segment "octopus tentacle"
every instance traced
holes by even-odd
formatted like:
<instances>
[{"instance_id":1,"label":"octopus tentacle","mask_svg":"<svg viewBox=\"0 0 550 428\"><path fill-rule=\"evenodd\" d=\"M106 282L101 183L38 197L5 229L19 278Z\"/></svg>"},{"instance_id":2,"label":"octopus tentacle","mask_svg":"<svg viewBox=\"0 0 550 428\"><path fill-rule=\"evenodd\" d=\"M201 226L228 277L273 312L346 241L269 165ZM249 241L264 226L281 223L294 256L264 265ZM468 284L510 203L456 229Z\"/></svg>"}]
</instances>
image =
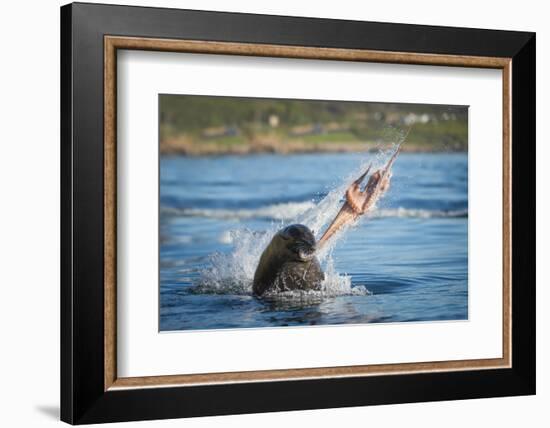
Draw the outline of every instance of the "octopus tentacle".
<instances>
[{"instance_id":1,"label":"octopus tentacle","mask_svg":"<svg viewBox=\"0 0 550 428\"><path fill-rule=\"evenodd\" d=\"M361 176L350 185L346 192L344 204L336 216L327 228L318 242L317 247L319 250L332 237L346 225L352 223L360 216L371 210L379 199L389 188L391 176L391 168L400 151L404 140L399 145L384 167L374 172L369 178L365 188L361 191L361 184L371 170L371 164Z\"/></svg>"}]
</instances>

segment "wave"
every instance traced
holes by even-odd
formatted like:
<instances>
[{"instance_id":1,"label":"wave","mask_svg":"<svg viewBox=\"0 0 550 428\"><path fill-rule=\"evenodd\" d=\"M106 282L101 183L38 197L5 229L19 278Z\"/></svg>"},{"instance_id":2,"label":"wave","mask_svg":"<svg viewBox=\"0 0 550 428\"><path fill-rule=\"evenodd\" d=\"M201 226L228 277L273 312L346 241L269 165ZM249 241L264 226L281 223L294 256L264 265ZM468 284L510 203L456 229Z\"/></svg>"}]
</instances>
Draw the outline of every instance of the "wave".
<instances>
[{"instance_id":1,"label":"wave","mask_svg":"<svg viewBox=\"0 0 550 428\"><path fill-rule=\"evenodd\" d=\"M436 210L418 209L414 209L399 207L400 208L388 209L379 209L374 211L369 217L376 218L386 218L390 217L405 218L468 218L468 209L452 210Z\"/></svg>"},{"instance_id":2,"label":"wave","mask_svg":"<svg viewBox=\"0 0 550 428\"><path fill-rule=\"evenodd\" d=\"M294 219L317 206L313 201L305 201L303 202L294 202L274 204L252 209L215 209L183 208L161 207L161 214L167 216L200 217L218 219L235 219L239 220L252 219L260 219L280 221L285 221ZM468 218L468 209L450 210L439 210L417 209L399 207L397 208L382 208L376 209L367 216L373 218Z\"/></svg>"},{"instance_id":3,"label":"wave","mask_svg":"<svg viewBox=\"0 0 550 428\"><path fill-rule=\"evenodd\" d=\"M161 207L161 215L191 217L201 217L219 219L251 219L255 218L259 219L278 220L290 220L314 207L314 203L309 200L304 202L291 202L274 204L252 209L211 209L189 208L183 208Z\"/></svg>"}]
</instances>

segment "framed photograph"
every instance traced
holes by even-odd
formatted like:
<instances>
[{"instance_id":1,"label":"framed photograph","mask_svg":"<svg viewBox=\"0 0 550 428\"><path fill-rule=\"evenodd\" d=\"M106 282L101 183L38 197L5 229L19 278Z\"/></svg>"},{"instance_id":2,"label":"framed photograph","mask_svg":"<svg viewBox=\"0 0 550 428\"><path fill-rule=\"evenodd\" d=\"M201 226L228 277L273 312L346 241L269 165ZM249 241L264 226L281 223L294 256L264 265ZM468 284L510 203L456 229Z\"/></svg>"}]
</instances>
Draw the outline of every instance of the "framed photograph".
<instances>
[{"instance_id":1,"label":"framed photograph","mask_svg":"<svg viewBox=\"0 0 550 428\"><path fill-rule=\"evenodd\" d=\"M76 424L535 394L535 37L533 33L75 3L61 8L61 224L61 419Z\"/></svg>"}]
</instances>

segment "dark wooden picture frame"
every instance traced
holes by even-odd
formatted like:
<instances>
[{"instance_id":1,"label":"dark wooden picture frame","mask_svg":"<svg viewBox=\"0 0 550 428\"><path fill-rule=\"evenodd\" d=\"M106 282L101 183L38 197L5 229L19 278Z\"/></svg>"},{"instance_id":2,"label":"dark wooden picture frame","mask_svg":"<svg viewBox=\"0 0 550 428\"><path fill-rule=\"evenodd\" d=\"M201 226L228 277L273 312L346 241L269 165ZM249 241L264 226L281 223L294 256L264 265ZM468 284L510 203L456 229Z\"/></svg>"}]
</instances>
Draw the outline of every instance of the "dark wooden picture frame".
<instances>
[{"instance_id":1,"label":"dark wooden picture frame","mask_svg":"<svg viewBox=\"0 0 550 428\"><path fill-rule=\"evenodd\" d=\"M531 33L240 14L85 4L71 4L61 8L61 190L62 194L61 219L61 419L72 424L289 410L530 394L535 392L535 35ZM181 52L474 67L502 69L503 82L503 357L499 359L359 366L136 378L117 378L116 369L116 49L131 49Z\"/></svg>"}]
</instances>

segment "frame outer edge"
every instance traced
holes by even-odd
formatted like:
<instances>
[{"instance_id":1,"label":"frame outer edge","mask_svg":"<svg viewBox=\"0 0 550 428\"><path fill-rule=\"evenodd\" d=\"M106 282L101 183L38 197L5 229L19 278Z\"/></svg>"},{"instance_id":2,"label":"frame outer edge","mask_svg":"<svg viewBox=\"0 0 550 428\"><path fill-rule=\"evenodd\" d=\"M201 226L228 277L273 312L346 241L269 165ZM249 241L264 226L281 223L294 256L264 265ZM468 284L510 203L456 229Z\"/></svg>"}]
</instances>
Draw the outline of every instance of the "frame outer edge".
<instances>
[{"instance_id":1,"label":"frame outer edge","mask_svg":"<svg viewBox=\"0 0 550 428\"><path fill-rule=\"evenodd\" d=\"M61 219L61 324L61 382L62 420L71 423L105 422L320 408L531 394L535 393L534 237L534 187L526 189L521 187L534 183L535 42L533 33L427 27L398 24L363 23L387 33L389 28L408 33L410 26L418 31L442 34L452 32L457 45L437 41L424 43L418 52L495 52L497 57L513 57L512 110L519 115L512 117L514 144L511 149L514 166L527 175L520 183L516 172L514 189L525 195L510 195L514 201L528 201L525 206L518 206L521 220L531 223L515 229L512 259L522 261L512 273L516 287L513 291L513 368L485 372L479 390L467 391L472 383L480 380L481 374L473 371L401 376L381 382L378 377L373 377L367 386L356 378L297 381L289 389L283 381L241 385L181 388L141 389L137 391L104 391L104 363L96 358L105 351L104 337L98 338L98 328L103 329L104 318L93 311L104 298L92 293L99 276L90 270L92 279L80 276L85 258L73 264L73 256L96 256L98 240L82 228L81 192L89 192L97 205L96 185L80 180L93 174L98 158L89 145L95 145L104 131L96 129L100 123L98 103L103 100L97 72L100 38L108 34L130 35L151 33L166 38L201 38L248 43L275 42L288 38L296 44L315 36L318 25L285 35L275 34L273 24L288 24L293 31L299 23L310 25L311 19L224 13L206 12L84 4L63 6L61 13ZM324 38L318 43L328 46L348 45L350 33ZM246 25L235 27L234 23L223 28L203 28L206 18L225 24L233 19ZM375 38L368 43L376 50L385 50L379 44L399 45L399 38L391 37L382 42ZM259 34L248 27L256 16L266 25ZM331 30L349 23L317 19L317 23L331 24ZM205 401L205 396L229 400L213 406ZM262 391L274 395L275 401L269 404L260 396ZM82 247L82 235L90 240L90 248ZM240 393L251 401L244 403L234 397ZM94 232L100 228L93 217L90 226ZM91 155L89 169L81 152ZM312 389L322 393L315 399L310 396ZM412 395L411 386L425 386ZM84 95L91 106L80 106ZM480 33L491 41L479 42ZM350 22L355 28L352 35L362 23ZM376 385L382 389L374 394L371 388ZM514 211L512 221L516 225L518 215ZM517 146L518 136L521 141L523 153ZM518 332L526 336L518 341ZM101 227L101 242L105 238Z\"/></svg>"},{"instance_id":2,"label":"frame outer edge","mask_svg":"<svg viewBox=\"0 0 550 428\"><path fill-rule=\"evenodd\" d=\"M517 206L512 211L512 235L513 243L512 252L513 268L512 272L513 314L512 326L513 332L513 371L518 376L524 394L536 394L536 388L536 34L531 32L530 38L512 59L512 127L512 171L521 169L521 173L515 173L512 185L512 206Z\"/></svg>"},{"instance_id":3,"label":"frame outer edge","mask_svg":"<svg viewBox=\"0 0 550 428\"><path fill-rule=\"evenodd\" d=\"M60 210L61 249L60 262L61 291L60 296L60 322L61 326L60 345L60 420L69 423L74 423L74 397L73 330L73 248L72 242L73 236L73 227L72 194L73 188L72 135L73 85L72 64L73 60L72 5L61 6L60 13L60 21L61 25L60 38L60 126L61 133L60 150L60 163L61 167L60 182L61 187Z\"/></svg>"},{"instance_id":4,"label":"frame outer edge","mask_svg":"<svg viewBox=\"0 0 550 428\"><path fill-rule=\"evenodd\" d=\"M71 212L72 226L72 320L72 334L71 338L72 354L72 424L82 424L96 404L106 398L104 388L104 331L104 175L104 132L103 121L104 111L103 88L103 41L98 36L103 32L102 23L107 19L97 20L93 15L104 10L103 5L71 4L71 55L70 59L71 73L71 116L72 132L71 136L72 202ZM90 16L89 11L95 12Z\"/></svg>"},{"instance_id":5,"label":"frame outer edge","mask_svg":"<svg viewBox=\"0 0 550 428\"><path fill-rule=\"evenodd\" d=\"M110 4L74 3L75 8L86 16L91 23L96 20L105 21L104 17L109 17L109 23L101 24L104 28L115 27L117 31L108 31L104 34L131 36L140 34L144 37L155 37L159 32L152 22L157 18L163 21L162 38L220 41L239 43L261 43L259 39L271 39L270 43L274 45L313 46L318 47L373 50L380 51L396 51L395 44L406 44L407 48L402 52L454 55L509 58L514 56L529 39L532 33L521 31L510 31L490 29L387 22L365 21L349 19L314 18L303 16L277 15L159 7L129 6ZM215 29L205 29L200 23L205 20L209 21ZM124 18L124 25L118 25L113 22L116 17ZM275 24L280 27L276 34L268 34ZM134 29L137 25L141 28L138 32ZM154 15L155 19L146 19Z\"/></svg>"}]
</instances>

